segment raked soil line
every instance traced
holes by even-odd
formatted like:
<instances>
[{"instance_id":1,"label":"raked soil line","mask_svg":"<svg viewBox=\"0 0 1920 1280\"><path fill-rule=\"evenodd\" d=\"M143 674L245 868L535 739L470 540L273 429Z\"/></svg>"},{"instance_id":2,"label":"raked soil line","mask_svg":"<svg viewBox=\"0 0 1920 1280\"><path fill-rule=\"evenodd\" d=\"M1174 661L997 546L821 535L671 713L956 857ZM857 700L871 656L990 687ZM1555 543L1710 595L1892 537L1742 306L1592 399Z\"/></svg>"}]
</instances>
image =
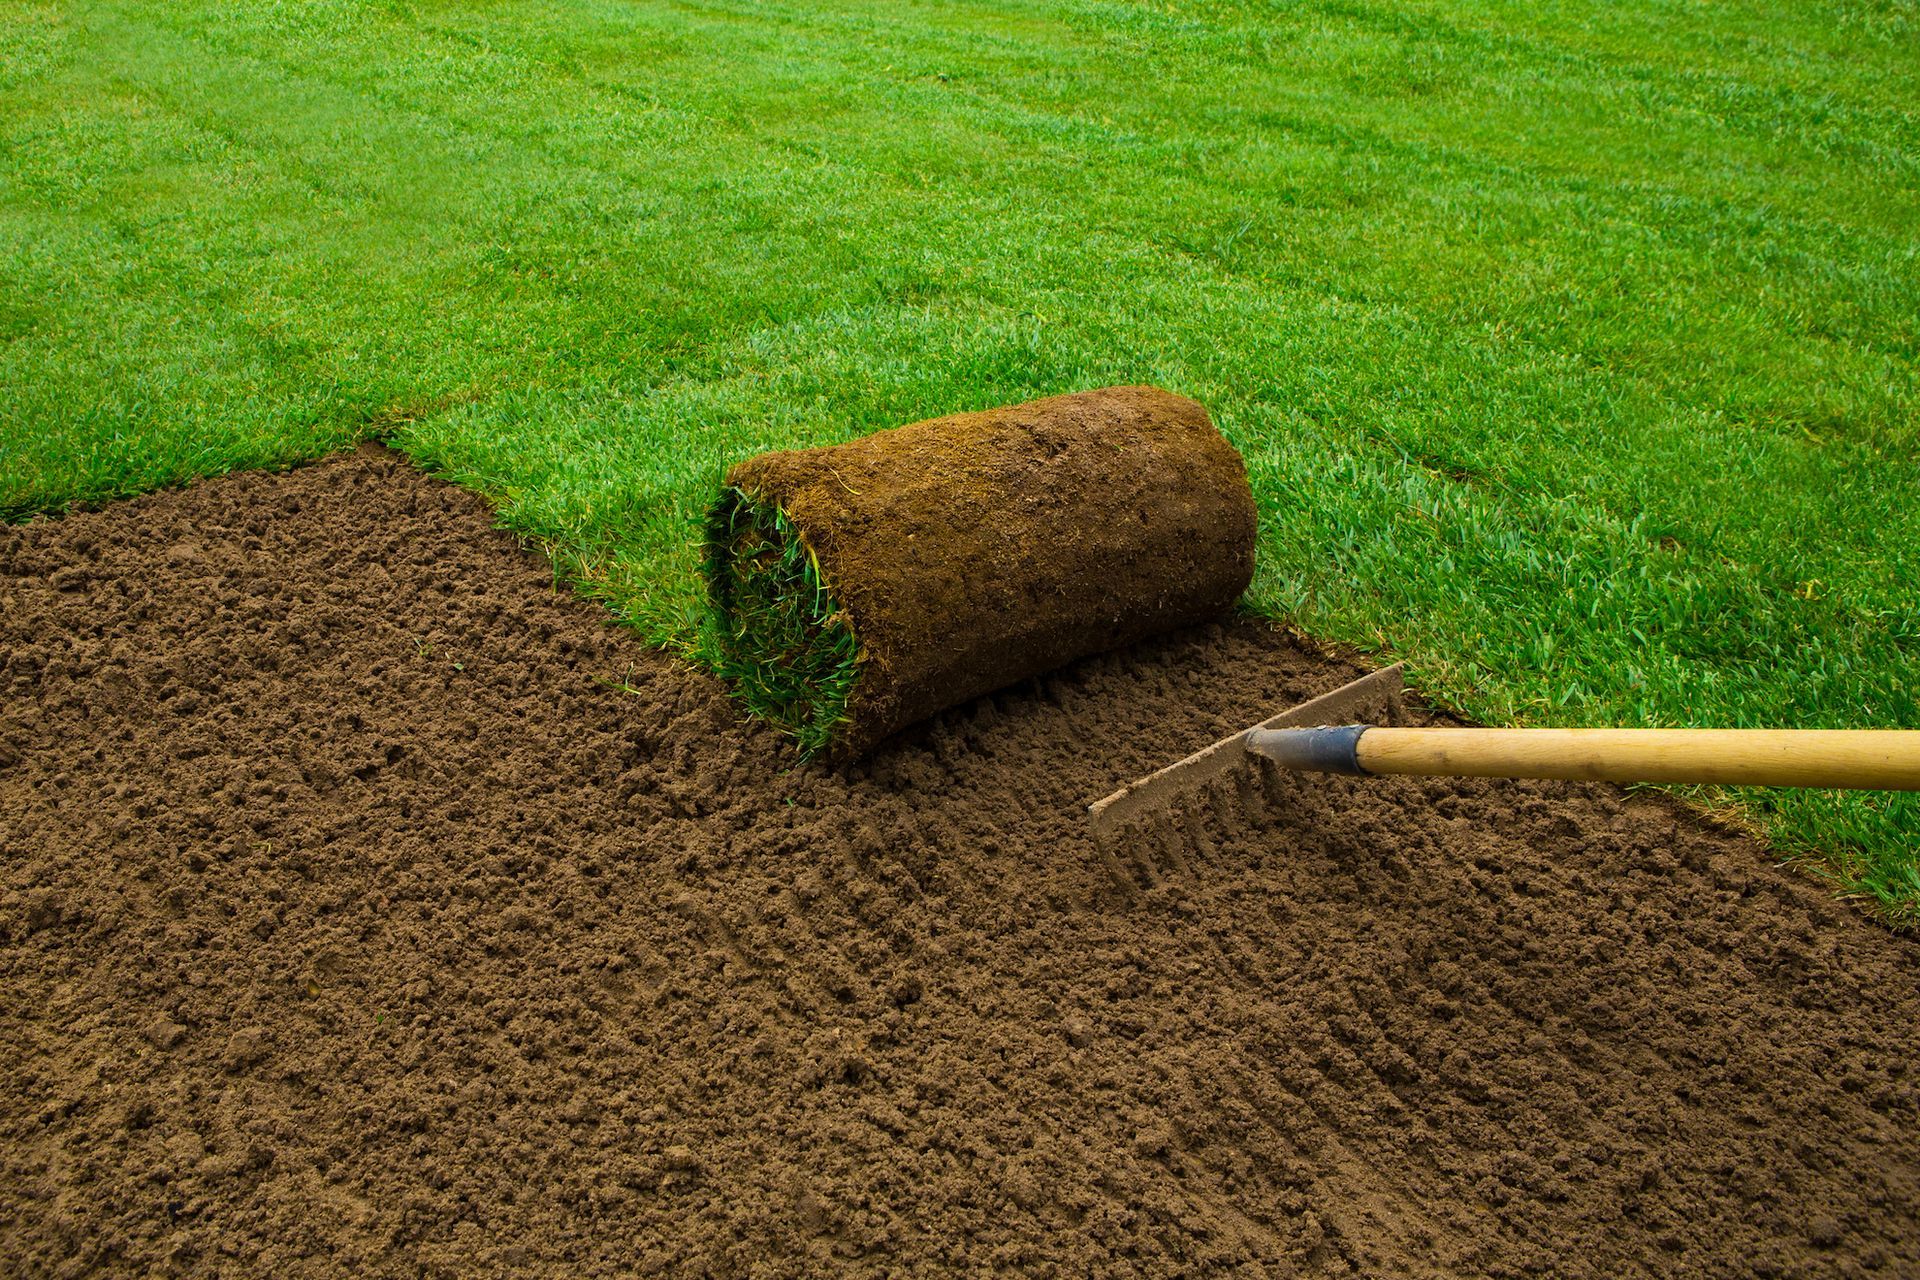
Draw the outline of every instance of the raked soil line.
<instances>
[{"instance_id":1,"label":"raked soil line","mask_svg":"<svg viewBox=\"0 0 1920 1280\"><path fill-rule=\"evenodd\" d=\"M0 533L0 1026L0 1268L15 1275L948 1275L1920 1275L1920 941L1891 935L1748 841L1668 801L1601 786L1317 778L1291 783L1278 814L1113 876L1085 834L1082 804L1228 730L1349 679L1353 670L1252 622L1182 634L966 705L847 772L800 767L770 732L742 725L719 687L634 641L491 526L485 503L374 448L282 475L242 474Z\"/></svg>"}]
</instances>

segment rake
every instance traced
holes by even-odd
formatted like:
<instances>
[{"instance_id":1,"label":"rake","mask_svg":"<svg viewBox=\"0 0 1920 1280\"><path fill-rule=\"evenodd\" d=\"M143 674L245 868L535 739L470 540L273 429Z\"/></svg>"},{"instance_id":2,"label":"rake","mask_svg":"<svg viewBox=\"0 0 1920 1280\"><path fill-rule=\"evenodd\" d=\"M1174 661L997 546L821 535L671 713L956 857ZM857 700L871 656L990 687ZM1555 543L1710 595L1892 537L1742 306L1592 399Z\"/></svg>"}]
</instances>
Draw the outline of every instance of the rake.
<instances>
[{"instance_id":1,"label":"rake","mask_svg":"<svg viewBox=\"0 0 1920 1280\"><path fill-rule=\"evenodd\" d=\"M1920 790L1920 730L1648 729L1531 729L1404 727L1391 722L1402 719L1403 664L1392 665L1233 734L1088 806L1094 836L1109 845L1130 828L1166 826L1173 816L1202 802L1219 806L1247 796L1267 769L1344 774L1566 779L1625 782L1705 783L1849 789Z\"/></svg>"}]
</instances>

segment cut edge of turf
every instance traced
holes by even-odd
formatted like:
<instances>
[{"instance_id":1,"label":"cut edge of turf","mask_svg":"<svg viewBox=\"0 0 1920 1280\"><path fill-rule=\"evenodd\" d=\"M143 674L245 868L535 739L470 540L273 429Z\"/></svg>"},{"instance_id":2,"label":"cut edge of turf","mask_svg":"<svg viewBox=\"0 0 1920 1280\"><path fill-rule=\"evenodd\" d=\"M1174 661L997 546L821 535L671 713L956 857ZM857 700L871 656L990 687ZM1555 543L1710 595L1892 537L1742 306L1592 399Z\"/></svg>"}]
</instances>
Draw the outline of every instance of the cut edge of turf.
<instances>
[{"instance_id":1,"label":"cut edge of turf","mask_svg":"<svg viewBox=\"0 0 1920 1280\"><path fill-rule=\"evenodd\" d=\"M743 707L793 740L805 759L822 755L848 717L848 703L860 679L865 657L854 628L806 539L778 504L734 486L724 486L708 512L704 551L710 605L698 646L708 665L725 680Z\"/></svg>"}]
</instances>

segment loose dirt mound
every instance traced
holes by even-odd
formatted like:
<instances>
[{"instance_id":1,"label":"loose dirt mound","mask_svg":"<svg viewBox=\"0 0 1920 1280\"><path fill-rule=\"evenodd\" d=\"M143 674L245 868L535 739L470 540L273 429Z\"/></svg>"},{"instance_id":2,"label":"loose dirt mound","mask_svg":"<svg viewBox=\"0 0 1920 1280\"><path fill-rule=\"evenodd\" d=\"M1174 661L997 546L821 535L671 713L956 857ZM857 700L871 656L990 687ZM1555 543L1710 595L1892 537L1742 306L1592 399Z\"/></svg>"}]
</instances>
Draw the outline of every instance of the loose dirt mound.
<instances>
[{"instance_id":1,"label":"loose dirt mound","mask_svg":"<svg viewBox=\"0 0 1920 1280\"><path fill-rule=\"evenodd\" d=\"M0 908L0 1253L13 1273L372 1274L1056 1274L1914 1274L1920 1266L1920 945L1888 935L1741 840L1665 803L1599 787L1320 780L1294 785L1279 819L1113 875L1083 835L1079 806L1117 782L1352 673L1253 625L1183 636L970 705L848 775L796 768L767 731L742 728L719 690L610 628L493 530L480 502L373 450L282 476L242 475L0 535L0 834L7 873Z\"/></svg>"}]
</instances>

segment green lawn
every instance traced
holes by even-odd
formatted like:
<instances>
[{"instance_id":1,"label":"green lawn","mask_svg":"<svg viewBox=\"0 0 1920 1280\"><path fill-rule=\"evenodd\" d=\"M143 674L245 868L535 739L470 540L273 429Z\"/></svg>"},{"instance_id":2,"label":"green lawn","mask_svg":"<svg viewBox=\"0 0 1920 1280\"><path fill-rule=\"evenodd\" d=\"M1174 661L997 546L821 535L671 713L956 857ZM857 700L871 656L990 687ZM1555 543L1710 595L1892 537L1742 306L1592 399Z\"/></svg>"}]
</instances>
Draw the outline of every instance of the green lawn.
<instances>
[{"instance_id":1,"label":"green lawn","mask_svg":"<svg viewBox=\"0 0 1920 1280\"><path fill-rule=\"evenodd\" d=\"M1407 657L1422 688L1494 723L1920 726L1920 374L1920 10L1912 0L1780 5L1761 0L1232 4L579 2L0 4L0 510L15 517L225 470L305 459L374 433L499 501L503 516L651 638L684 641L695 626L699 517L725 461L947 412L1110 383L1148 380L1201 398L1248 457L1265 524L1254 604L1320 635ZM1735 797L1767 830L1906 922L1920 921L1920 805L1904 797L1753 793Z\"/></svg>"}]
</instances>

